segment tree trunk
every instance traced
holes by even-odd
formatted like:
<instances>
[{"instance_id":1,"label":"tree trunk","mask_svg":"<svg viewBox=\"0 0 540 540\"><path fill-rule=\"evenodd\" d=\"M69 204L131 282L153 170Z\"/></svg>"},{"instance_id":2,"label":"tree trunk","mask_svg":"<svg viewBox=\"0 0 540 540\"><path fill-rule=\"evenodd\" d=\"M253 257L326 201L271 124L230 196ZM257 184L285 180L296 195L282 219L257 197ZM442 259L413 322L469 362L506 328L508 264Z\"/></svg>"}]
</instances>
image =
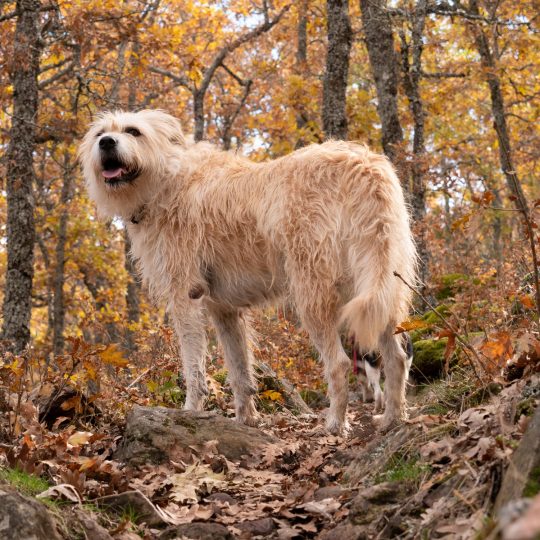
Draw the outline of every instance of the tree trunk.
<instances>
[{"instance_id":1,"label":"tree trunk","mask_svg":"<svg viewBox=\"0 0 540 540\"><path fill-rule=\"evenodd\" d=\"M346 113L346 94L348 78L350 52L352 41L352 31L349 18L349 9L348 0L327 0L327 31L328 37L326 65L323 83L323 108L322 115L324 132L326 138L346 139L348 129Z\"/></svg>"},{"instance_id":2,"label":"tree trunk","mask_svg":"<svg viewBox=\"0 0 540 540\"><path fill-rule=\"evenodd\" d=\"M398 113L397 97L398 93L398 79L397 60L394 48L392 22L386 7L386 0L360 0L363 27L370 64L376 87L378 101L377 108L382 127L382 146L384 152L394 164L398 170L406 187L407 181L406 167L399 151L399 147L403 141L403 133Z\"/></svg>"},{"instance_id":3,"label":"tree trunk","mask_svg":"<svg viewBox=\"0 0 540 540\"><path fill-rule=\"evenodd\" d=\"M24 349L30 339L31 297L32 290L35 232L33 191L34 173L33 166L38 108L38 81L39 67L42 44L40 39L39 18L40 0L16 0L17 17L13 57L9 69L10 80L13 86L13 113L9 144L6 155L7 172L7 270L3 314L4 318L2 336L12 350L18 352Z\"/></svg>"},{"instance_id":4,"label":"tree trunk","mask_svg":"<svg viewBox=\"0 0 540 540\"><path fill-rule=\"evenodd\" d=\"M480 56L483 69L489 88L494 127L497 133L500 163L508 189L513 195L515 206L523 214L527 236L529 241L532 258L537 313L540 318L540 290L538 260L535 243L535 236L528 203L513 164L511 143L506 120L504 99L500 80L497 71L496 62L488 38L480 24L471 24L477 50ZM480 16L477 0L470 0L470 12L476 16Z\"/></svg>"},{"instance_id":5,"label":"tree trunk","mask_svg":"<svg viewBox=\"0 0 540 540\"><path fill-rule=\"evenodd\" d=\"M69 154L66 152L64 156L64 167L63 182L60 203L61 210L55 254L56 261L53 280L54 293L53 308L53 351L55 355L61 355L64 350L65 308L64 293L63 289L65 281L65 249L67 238L67 228L69 217L67 206L70 200L73 168L70 162Z\"/></svg>"},{"instance_id":6,"label":"tree trunk","mask_svg":"<svg viewBox=\"0 0 540 540\"><path fill-rule=\"evenodd\" d=\"M193 93L193 103L194 125L194 139L196 143L202 140L204 136L204 129L205 125L204 116L204 101L205 93L199 90L195 90Z\"/></svg>"},{"instance_id":7,"label":"tree trunk","mask_svg":"<svg viewBox=\"0 0 540 540\"><path fill-rule=\"evenodd\" d=\"M137 323L140 319L140 284L139 280L130 251L131 247L129 237L126 230L124 230L125 260L125 267L128 274L128 280L125 300L126 298L127 315L128 323ZM126 346L128 350L132 351L136 350L135 334L129 327L126 332Z\"/></svg>"},{"instance_id":8,"label":"tree trunk","mask_svg":"<svg viewBox=\"0 0 540 540\"><path fill-rule=\"evenodd\" d=\"M297 32L297 51L296 56L297 70L299 74L305 75L307 60L307 14L308 2L307 0L303 0L300 5L299 10ZM296 125L298 133L298 138L295 145L295 150L306 145L306 141L304 140L303 133L308 123L308 117L302 103L297 106L296 119Z\"/></svg>"},{"instance_id":9,"label":"tree trunk","mask_svg":"<svg viewBox=\"0 0 540 540\"><path fill-rule=\"evenodd\" d=\"M410 48L403 33L401 34L402 48L402 64L404 75L404 86L414 123L413 152L413 159L411 167L410 201L415 228L415 236L419 258L419 276L422 294L427 297L426 285L429 277L429 255L426 238L425 219L426 212L425 203L425 139L424 135L425 115L420 90L420 84L422 73L423 38L427 8L427 0L418 0L412 15L412 43ZM409 60L409 48L411 50L412 62Z\"/></svg>"}]
</instances>

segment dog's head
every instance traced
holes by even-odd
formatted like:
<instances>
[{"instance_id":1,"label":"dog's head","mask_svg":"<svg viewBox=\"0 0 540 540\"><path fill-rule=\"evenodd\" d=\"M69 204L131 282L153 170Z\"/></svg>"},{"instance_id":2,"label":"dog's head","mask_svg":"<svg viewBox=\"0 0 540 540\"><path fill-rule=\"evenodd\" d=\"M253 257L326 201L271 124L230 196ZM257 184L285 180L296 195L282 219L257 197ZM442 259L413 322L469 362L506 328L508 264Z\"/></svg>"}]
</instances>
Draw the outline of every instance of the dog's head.
<instances>
[{"instance_id":1,"label":"dog's head","mask_svg":"<svg viewBox=\"0 0 540 540\"><path fill-rule=\"evenodd\" d=\"M91 125L80 146L79 154L90 195L97 205L100 213L106 216L115 216L128 217L160 187L156 183L162 179L173 156L180 146L185 146L186 142L179 121L165 112L157 110L144 110L136 113L126 112L111 112L101 113Z\"/></svg>"}]
</instances>

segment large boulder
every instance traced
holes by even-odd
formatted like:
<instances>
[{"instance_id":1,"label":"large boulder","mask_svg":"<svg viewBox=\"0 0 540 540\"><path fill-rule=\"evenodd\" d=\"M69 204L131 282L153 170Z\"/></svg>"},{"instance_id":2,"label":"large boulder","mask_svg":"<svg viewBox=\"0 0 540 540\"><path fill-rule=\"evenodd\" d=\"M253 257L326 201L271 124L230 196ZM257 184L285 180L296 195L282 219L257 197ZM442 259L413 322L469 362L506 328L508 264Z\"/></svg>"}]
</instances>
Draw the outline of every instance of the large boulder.
<instances>
[{"instance_id":1,"label":"large boulder","mask_svg":"<svg viewBox=\"0 0 540 540\"><path fill-rule=\"evenodd\" d=\"M5 486L0 485L0 540L61 540L55 525L45 505L31 498L22 495Z\"/></svg>"},{"instance_id":2,"label":"large boulder","mask_svg":"<svg viewBox=\"0 0 540 540\"><path fill-rule=\"evenodd\" d=\"M200 412L186 411L161 407L149 407L135 406L128 415L124 437L115 457L136 466L146 463L162 463L172 460L180 460L192 452L190 447L197 447L216 439L218 452L230 460L239 460L242 456L257 453L269 444L276 443L276 439L255 428L244 425L214 412Z\"/></svg>"}]
</instances>

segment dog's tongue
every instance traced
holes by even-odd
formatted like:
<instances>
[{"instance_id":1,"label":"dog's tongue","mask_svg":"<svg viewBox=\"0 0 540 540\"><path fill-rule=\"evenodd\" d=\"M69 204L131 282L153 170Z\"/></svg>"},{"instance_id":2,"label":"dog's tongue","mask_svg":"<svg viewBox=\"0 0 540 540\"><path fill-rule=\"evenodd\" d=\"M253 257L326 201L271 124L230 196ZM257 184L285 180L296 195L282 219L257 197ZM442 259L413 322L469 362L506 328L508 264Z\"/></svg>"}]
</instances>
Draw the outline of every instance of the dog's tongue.
<instances>
[{"instance_id":1,"label":"dog's tongue","mask_svg":"<svg viewBox=\"0 0 540 540\"><path fill-rule=\"evenodd\" d=\"M117 169L109 170L104 170L103 169L102 174L105 178L110 179L115 178L121 175L125 172L123 168L115 168Z\"/></svg>"}]
</instances>

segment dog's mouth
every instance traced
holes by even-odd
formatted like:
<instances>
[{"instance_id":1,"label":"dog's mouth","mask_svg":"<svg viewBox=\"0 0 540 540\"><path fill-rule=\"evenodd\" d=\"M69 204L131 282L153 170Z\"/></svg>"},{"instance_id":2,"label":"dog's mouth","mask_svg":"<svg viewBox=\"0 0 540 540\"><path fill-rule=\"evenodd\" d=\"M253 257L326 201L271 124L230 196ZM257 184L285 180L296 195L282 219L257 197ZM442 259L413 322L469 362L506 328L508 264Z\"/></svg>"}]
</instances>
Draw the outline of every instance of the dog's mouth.
<instances>
[{"instance_id":1,"label":"dog's mouth","mask_svg":"<svg viewBox=\"0 0 540 540\"><path fill-rule=\"evenodd\" d=\"M133 182L139 175L141 171L137 168L130 168L115 157L109 157L102 160L102 175L105 181L109 185L116 186L121 184Z\"/></svg>"}]
</instances>

